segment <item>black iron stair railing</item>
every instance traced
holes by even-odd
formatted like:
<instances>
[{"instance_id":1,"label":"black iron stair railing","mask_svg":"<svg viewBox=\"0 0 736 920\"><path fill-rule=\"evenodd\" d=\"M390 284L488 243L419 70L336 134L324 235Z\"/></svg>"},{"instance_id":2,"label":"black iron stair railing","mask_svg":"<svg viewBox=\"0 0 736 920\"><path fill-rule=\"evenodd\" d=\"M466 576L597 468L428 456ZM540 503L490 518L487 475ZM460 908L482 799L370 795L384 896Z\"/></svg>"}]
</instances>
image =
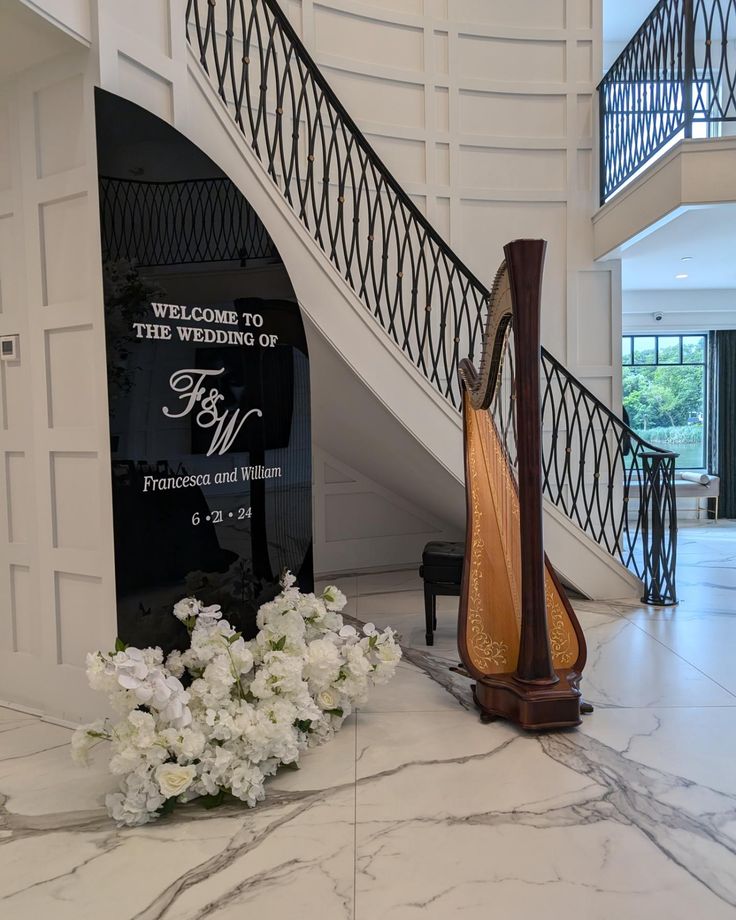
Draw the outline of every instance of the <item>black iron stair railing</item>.
<instances>
[{"instance_id":1,"label":"black iron stair railing","mask_svg":"<svg viewBox=\"0 0 736 920\"><path fill-rule=\"evenodd\" d=\"M692 138L694 126L702 125L704 134L716 133L724 124L736 122L736 0L660 0L613 64L598 86L599 114L601 205L662 150L679 138Z\"/></svg>"},{"instance_id":2,"label":"black iron stair railing","mask_svg":"<svg viewBox=\"0 0 736 920\"><path fill-rule=\"evenodd\" d=\"M459 360L473 354L480 343L490 292L453 252L398 183L352 119L309 54L276 0L187 0L187 38L214 87L248 143L301 222L385 331L438 391L457 407L461 404L457 373ZM674 456L644 443L543 349L545 425L554 435L545 441L545 493L564 513L645 581L646 595L653 603L675 603L674 575L676 523L668 509L674 509ZM510 383L501 416L512 447L513 387ZM642 495L638 516L627 513L634 475ZM571 448L566 462L560 455L563 429L571 445L580 445L575 468ZM646 474L643 457L650 449L658 460Z\"/></svg>"},{"instance_id":3,"label":"black iron stair railing","mask_svg":"<svg viewBox=\"0 0 736 920\"><path fill-rule=\"evenodd\" d=\"M489 292L459 259L400 186L340 102L275 0L189 0L187 11L187 38L244 136L305 227L381 325L430 382L457 407L461 404L456 373L459 359L474 353Z\"/></svg>"}]
</instances>

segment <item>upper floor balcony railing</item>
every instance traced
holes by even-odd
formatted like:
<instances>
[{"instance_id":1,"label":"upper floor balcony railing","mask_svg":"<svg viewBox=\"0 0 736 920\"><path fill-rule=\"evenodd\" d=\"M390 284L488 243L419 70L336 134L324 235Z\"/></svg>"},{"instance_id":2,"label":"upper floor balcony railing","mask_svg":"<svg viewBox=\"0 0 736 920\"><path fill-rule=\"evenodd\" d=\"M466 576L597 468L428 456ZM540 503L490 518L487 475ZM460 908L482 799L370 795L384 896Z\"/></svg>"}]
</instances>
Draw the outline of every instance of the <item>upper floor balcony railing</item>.
<instances>
[{"instance_id":1,"label":"upper floor balcony railing","mask_svg":"<svg viewBox=\"0 0 736 920\"><path fill-rule=\"evenodd\" d=\"M601 204L636 175L654 158L683 138L710 137L736 133L736 0L660 0L599 84Z\"/></svg>"}]
</instances>

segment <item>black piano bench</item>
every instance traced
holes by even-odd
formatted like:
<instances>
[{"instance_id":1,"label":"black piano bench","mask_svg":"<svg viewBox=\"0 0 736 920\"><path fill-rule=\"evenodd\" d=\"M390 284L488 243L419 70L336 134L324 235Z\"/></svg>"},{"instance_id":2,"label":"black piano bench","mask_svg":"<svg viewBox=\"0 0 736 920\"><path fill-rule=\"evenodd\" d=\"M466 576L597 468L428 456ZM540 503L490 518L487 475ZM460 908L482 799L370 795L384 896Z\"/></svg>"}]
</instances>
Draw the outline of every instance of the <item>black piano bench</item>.
<instances>
[{"instance_id":1,"label":"black piano bench","mask_svg":"<svg viewBox=\"0 0 736 920\"><path fill-rule=\"evenodd\" d=\"M437 626L436 609L436 596L460 596L464 554L464 543L434 541L427 543L423 551L422 562L419 572L424 581L425 619L426 625L426 644L431 647L434 641L433 634Z\"/></svg>"}]
</instances>

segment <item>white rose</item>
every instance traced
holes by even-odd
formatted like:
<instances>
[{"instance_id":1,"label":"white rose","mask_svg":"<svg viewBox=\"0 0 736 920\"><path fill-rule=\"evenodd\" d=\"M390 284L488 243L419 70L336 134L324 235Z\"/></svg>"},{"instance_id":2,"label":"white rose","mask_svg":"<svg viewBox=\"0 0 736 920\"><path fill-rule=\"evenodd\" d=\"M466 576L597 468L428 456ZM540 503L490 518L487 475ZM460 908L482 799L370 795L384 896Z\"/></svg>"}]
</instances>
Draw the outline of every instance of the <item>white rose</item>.
<instances>
[{"instance_id":1,"label":"white rose","mask_svg":"<svg viewBox=\"0 0 736 920\"><path fill-rule=\"evenodd\" d=\"M339 702L339 697L335 692L329 689L324 689L316 698L316 700L321 709L327 711L337 709Z\"/></svg>"},{"instance_id":2,"label":"white rose","mask_svg":"<svg viewBox=\"0 0 736 920\"><path fill-rule=\"evenodd\" d=\"M183 766L172 763L165 763L156 768L155 775L161 794L168 798L179 796L191 785L196 775L196 769L193 765Z\"/></svg>"}]
</instances>

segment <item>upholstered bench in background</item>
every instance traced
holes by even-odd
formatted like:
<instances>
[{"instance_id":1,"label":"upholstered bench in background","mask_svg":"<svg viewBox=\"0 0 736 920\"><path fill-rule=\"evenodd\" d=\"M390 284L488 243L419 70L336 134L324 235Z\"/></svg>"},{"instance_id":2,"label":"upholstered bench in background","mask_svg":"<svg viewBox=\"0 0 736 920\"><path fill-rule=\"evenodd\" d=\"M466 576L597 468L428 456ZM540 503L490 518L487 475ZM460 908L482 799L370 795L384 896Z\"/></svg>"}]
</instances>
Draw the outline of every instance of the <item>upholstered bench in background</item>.
<instances>
[{"instance_id":1,"label":"upholstered bench in background","mask_svg":"<svg viewBox=\"0 0 736 920\"><path fill-rule=\"evenodd\" d=\"M696 518L700 519L701 510L705 510L707 519L710 515L708 500L714 499L714 520L718 520L718 509L720 489L720 479L718 475L684 472L676 473L675 486L677 499L682 498L696 498ZM705 507L701 507L701 501L705 501Z\"/></svg>"},{"instance_id":2,"label":"upholstered bench in background","mask_svg":"<svg viewBox=\"0 0 736 920\"><path fill-rule=\"evenodd\" d=\"M421 566L419 572L424 581L425 619L426 627L426 644L430 646L434 643L433 633L437 626L436 611L436 596L460 596L464 553L464 543L434 541L427 544L424 549Z\"/></svg>"},{"instance_id":3,"label":"upholstered bench in background","mask_svg":"<svg viewBox=\"0 0 736 920\"><path fill-rule=\"evenodd\" d=\"M707 519L711 513L707 500L714 500L713 521L718 520L718 508L720 489L720 480L719 476L704 473L685 471L677 471L674 481L676 500L687 498L696 498L696 515L699 520L701 511L705 511ZM640 498L641 488L637 479L632 478L628 491L629 496L638 502ZM629 505L630 510L633 511L635 506ZM705 505L700 504L705 500Z\"/></svg>"}]
</instances>

